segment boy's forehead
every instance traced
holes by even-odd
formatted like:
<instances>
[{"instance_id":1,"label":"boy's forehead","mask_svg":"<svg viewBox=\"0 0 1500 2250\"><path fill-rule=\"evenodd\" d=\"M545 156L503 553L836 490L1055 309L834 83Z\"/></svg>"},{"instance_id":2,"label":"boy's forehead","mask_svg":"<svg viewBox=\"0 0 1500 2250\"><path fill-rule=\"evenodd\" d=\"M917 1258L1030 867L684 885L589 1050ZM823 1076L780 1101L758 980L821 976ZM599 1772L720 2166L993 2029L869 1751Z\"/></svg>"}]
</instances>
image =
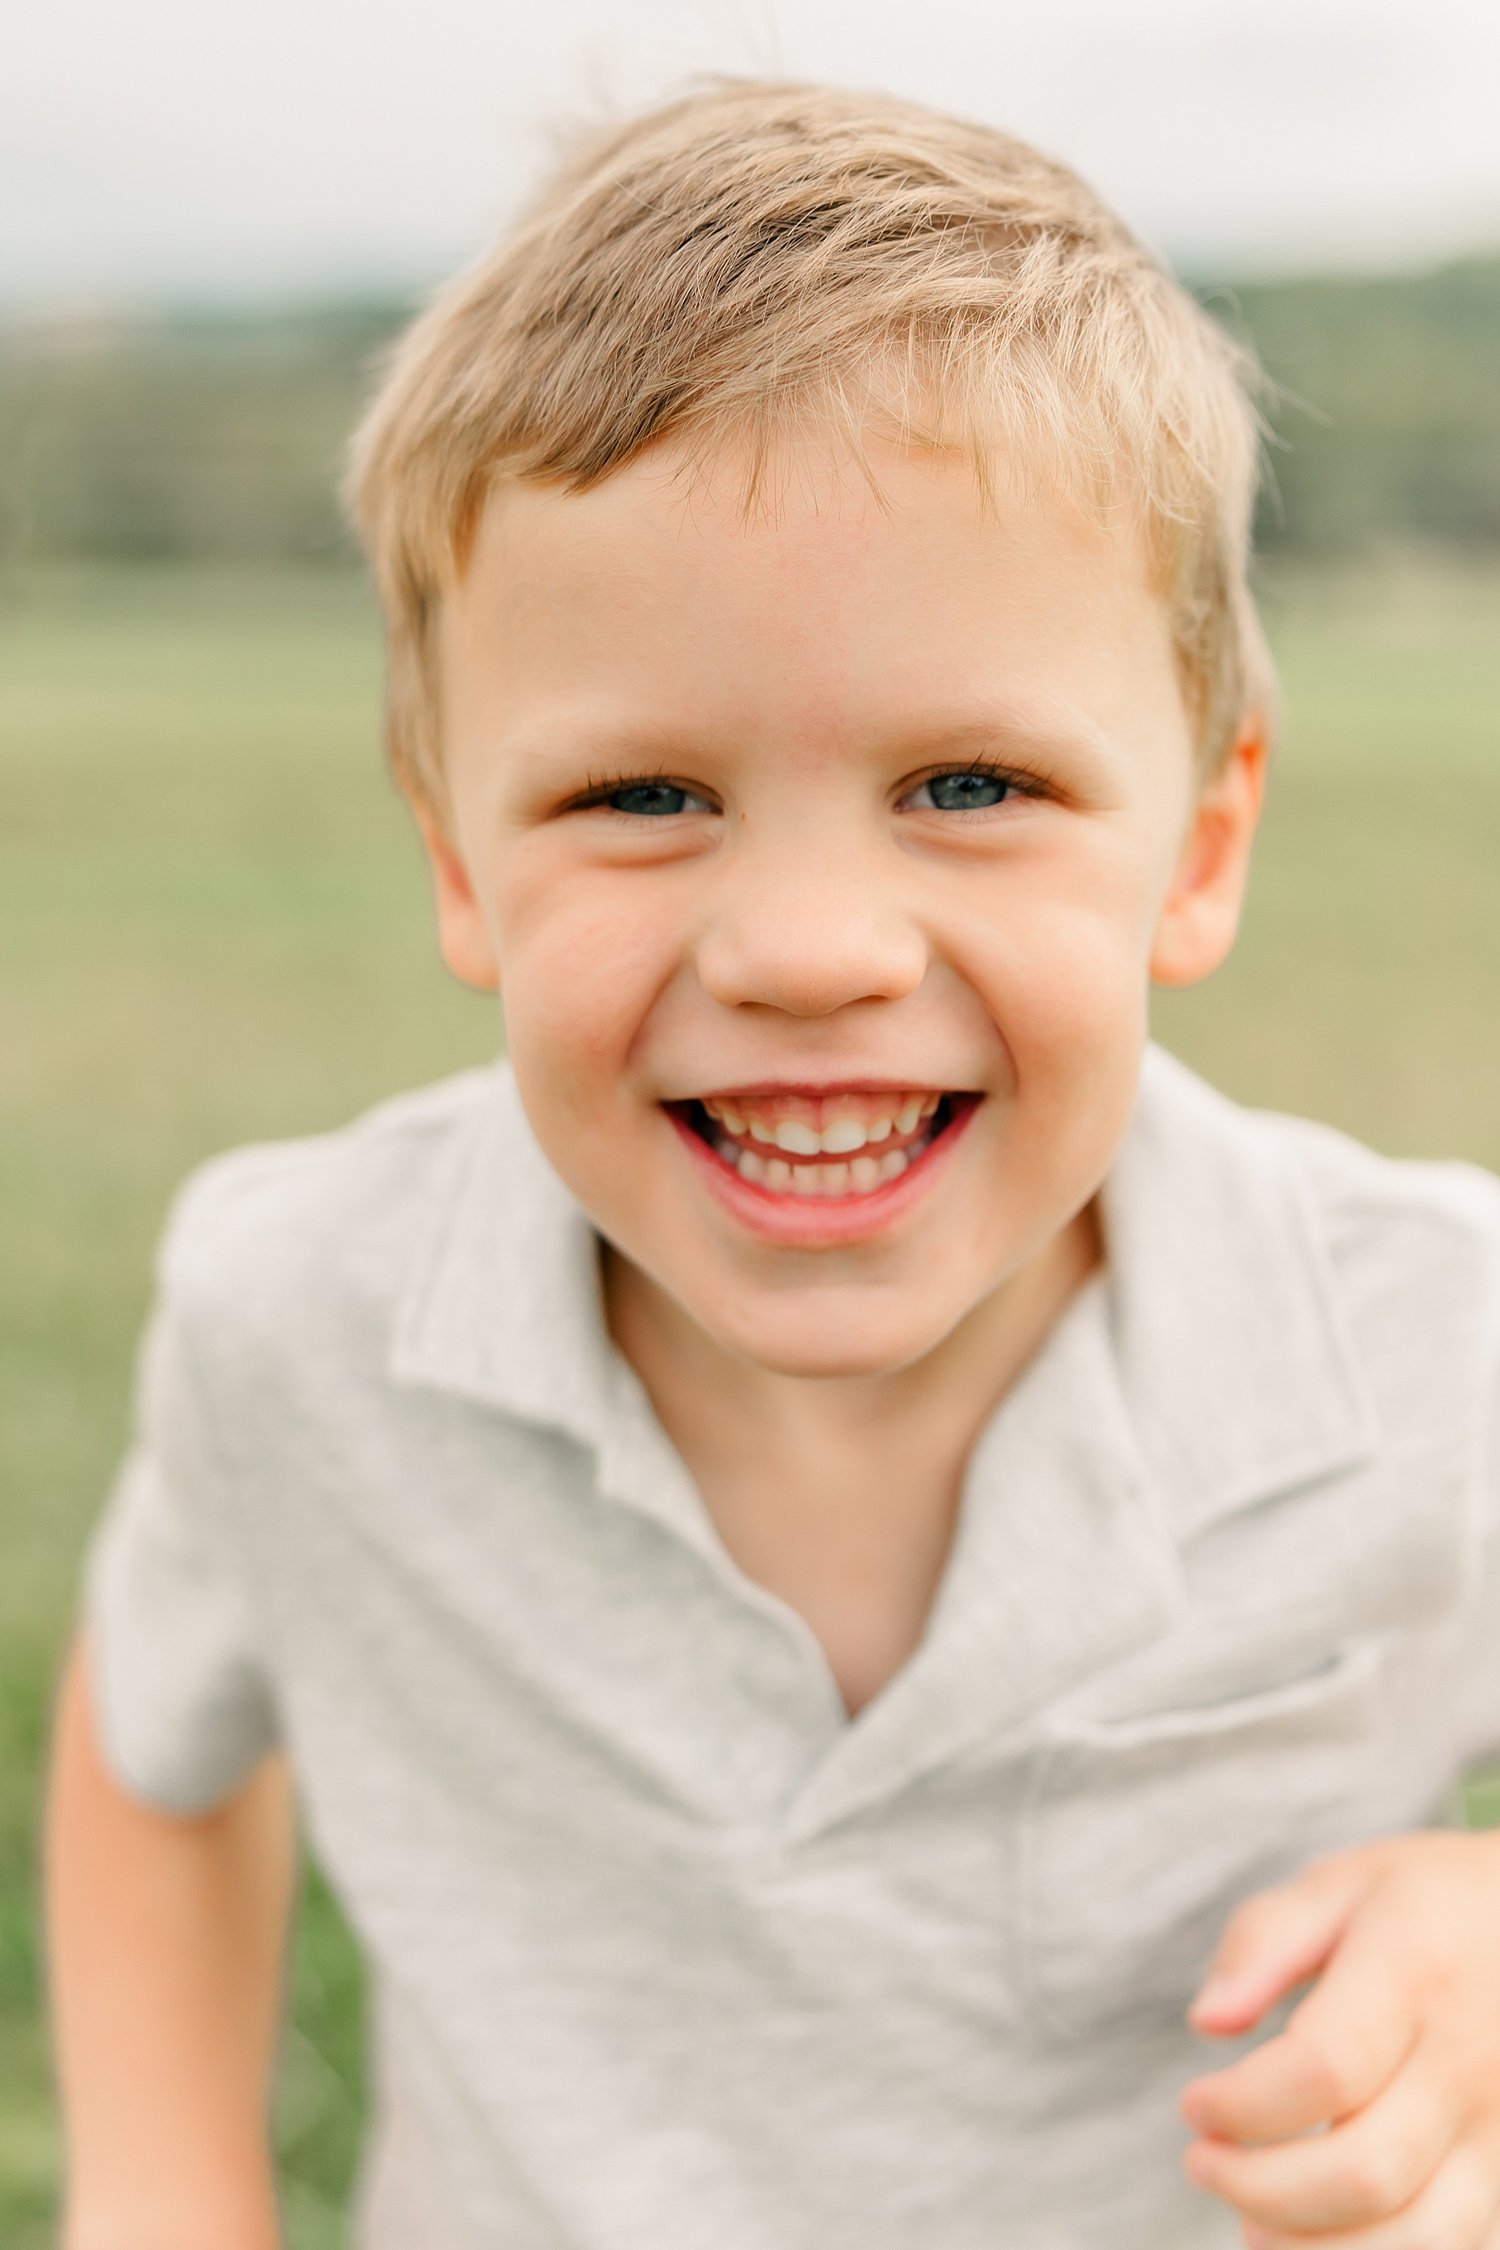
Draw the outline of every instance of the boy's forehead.
<instances>
[{"instance_id":1,"label":"boy's forehead","mask_svg":"<svg viewBox=\"0 0 1500 2250\"><path fill-rule=\"evenodd\" d=\"M908 606L929 637L945 619L960 627L971 610L993 622L992 602L1039 613L1075 606L1107 631L1119 617L1152 618L1165 642L1170 626L1152 580L1142 528L1124 511L1106 518L1054 479L1001 459L990 477L960 454L867 436L856 449L836 436L816 432L784 439L768 451L728 439L707 450L679 441L649 447L612 474L581 490L517 479L499 482L485 500L455 593L518 617L566 601L575 629L629 613L633 619L667 601L680 616L709 610L729 598L741 616L758 615L785 634L866 608Z\"/></svg>"}]
</instances>

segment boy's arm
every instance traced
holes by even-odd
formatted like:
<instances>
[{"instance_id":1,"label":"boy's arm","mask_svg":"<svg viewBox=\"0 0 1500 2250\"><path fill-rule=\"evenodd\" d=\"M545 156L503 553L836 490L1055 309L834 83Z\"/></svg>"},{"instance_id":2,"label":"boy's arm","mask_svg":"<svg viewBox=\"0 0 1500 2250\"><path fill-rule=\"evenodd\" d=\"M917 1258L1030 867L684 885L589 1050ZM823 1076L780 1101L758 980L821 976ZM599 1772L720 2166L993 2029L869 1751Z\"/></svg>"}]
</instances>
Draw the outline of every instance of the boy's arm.
<instances>
[{"instance_id":1,"label":"boy's arm","mask_svg":"<svg viewBox=\"0 0 1500 2250\"><path fill-rule=\"evenodd\" d=\"M296 1815L282 1758L267 1756L233 1795L209 1812L180 1817L156 1810L122 1790L105 1765L96 1735L86 1637L79 1634L64 1670L55 1715L45 1842L49 1983L68 2168L62 2250L277 2250L280 2234L267 2128L268 2093L282 2006L283 1955L296 1869Z\"/></svg>"}]
</instances>

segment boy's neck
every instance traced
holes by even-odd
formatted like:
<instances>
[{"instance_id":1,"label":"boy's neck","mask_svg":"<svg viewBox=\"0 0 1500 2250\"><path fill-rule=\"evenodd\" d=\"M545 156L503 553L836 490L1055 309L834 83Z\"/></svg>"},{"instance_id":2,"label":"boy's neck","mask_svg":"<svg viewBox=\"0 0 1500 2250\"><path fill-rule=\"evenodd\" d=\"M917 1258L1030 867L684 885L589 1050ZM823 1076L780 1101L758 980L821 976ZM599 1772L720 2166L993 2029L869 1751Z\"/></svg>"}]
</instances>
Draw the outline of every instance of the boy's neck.
<instances>
[{"instance_id":1,"label":"boy's neck","mask_svg":"<svg viewBox=\"0 0 1500 2250\"><path fill-rule=\"evenodd\" d=\"M642 1379L661 1421L693 1477L721 1543L746 1576L796 1609L820 1642L846 1711L852 1717L892 1678L919 1645L951 1548L965 1466L979 1431L1101 1256L1097 1225L1090 1207L919 1362L885 1376L809 1378L778 1373L731 1356L639 1270L609 1251L604 1252L605 1292L612 1334Z\"/></svg>"}]
</instances>

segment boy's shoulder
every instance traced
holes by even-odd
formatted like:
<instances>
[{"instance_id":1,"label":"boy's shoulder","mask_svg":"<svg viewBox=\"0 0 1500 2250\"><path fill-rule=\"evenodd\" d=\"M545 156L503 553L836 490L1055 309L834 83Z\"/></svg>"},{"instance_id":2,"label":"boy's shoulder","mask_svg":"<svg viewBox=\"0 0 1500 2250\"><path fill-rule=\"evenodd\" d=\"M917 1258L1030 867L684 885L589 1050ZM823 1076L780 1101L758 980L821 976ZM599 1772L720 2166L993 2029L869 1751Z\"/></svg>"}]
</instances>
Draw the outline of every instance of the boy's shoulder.
<instances>
[{"instance_id":1,"label":"boy's shoulder","mask_svg":"<svg viewBox=\"0 0 1500 2250\"><path fill-rule=\"evenodd\" d=\"M503 1110L510 1077L503 1063L468 1070L382 1101L337 1129L301 1137L248 1144L209 1158L188 1175L173 1200L157 1257L159 1290L192 1319L230 1320L240 1330L268 1322L285 1331L330 1294L384 1297L400 1287L478 1133Z\"/></svg>"},{"instance_id":2,"label":"boy's shoulder","mask_svg":"<svg viewBox=\"0 0 1500 2250\"><path fill-rule=\"evenodd\" d=\"M1195 1148L1222 1201L1241 1207L1268 1184L1299 1206L1338 1270L1351 1276L1372 1261L1411 1276L1411 1259L1448 1257L1476 1276L1488 1274L1500 1285L1500 1178L1475 1162L1387 1156L1340 1129L1308 1117L1242 1105L1218 1090L1162 1049L1149 1050L1137 1126L1184 1170L1184 1157Z\"/></svg>"},{"instance_id":3,"label":"boy's shoulder","mask_svg":"<svg viewBox=\"0 0 1500 2250\"><path fill-rule=\"evenodd\" d=\"M1471 1451L1500 1401L1500 1179L1471 1163L1387 1158L1327 1124L1236 1104L1160 1049L1149 1052L1135 1116L1104 1192L1104 1215L1113 1275L1117 1345L1138 1412L1175 1461L1181 1515L1196 1524L1216 1521L1251 1495L1298 1484L1356 1464L1461 1445Z\"/></svg>"}]
</instances>

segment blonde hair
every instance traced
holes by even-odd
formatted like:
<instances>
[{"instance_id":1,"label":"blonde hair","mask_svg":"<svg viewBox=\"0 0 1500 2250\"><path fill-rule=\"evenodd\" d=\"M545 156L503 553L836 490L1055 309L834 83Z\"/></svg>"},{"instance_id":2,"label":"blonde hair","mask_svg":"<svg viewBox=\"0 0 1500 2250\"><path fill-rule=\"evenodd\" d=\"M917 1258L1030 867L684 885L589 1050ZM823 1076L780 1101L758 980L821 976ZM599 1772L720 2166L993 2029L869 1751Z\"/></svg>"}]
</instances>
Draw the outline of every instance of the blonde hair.
<instances>
[{"instance_id":1,"label":"blonde hair","mask_svg":"<svg viewBox=\"0 0 1500 2250\"><path fill-rule=\"evenodd\" d=\"M484 495L502 475L584 490L669 435L704 451L733 434L763 466L778 437L811 415L833 416L853 438L874 419L911 443L962 448L989 493L1002 448L1005 475L1049 476L1105 514L1127 506L1143 526L1154 583L1168 606L1183 689L1205 773L1216 771L1248 716L1270 702L1271 678L1246 580L1258 451L1254 364L1075 173L1014 137L897 99L799 84L729 82L666 104L610 133L561 170L508 239L439 294L402 337L354 442L347 494L381 594L387 629L387 733L394 773L410 796L444 812L435 632L443 591L459 577Z\"/></svg>"}]
</instances>

